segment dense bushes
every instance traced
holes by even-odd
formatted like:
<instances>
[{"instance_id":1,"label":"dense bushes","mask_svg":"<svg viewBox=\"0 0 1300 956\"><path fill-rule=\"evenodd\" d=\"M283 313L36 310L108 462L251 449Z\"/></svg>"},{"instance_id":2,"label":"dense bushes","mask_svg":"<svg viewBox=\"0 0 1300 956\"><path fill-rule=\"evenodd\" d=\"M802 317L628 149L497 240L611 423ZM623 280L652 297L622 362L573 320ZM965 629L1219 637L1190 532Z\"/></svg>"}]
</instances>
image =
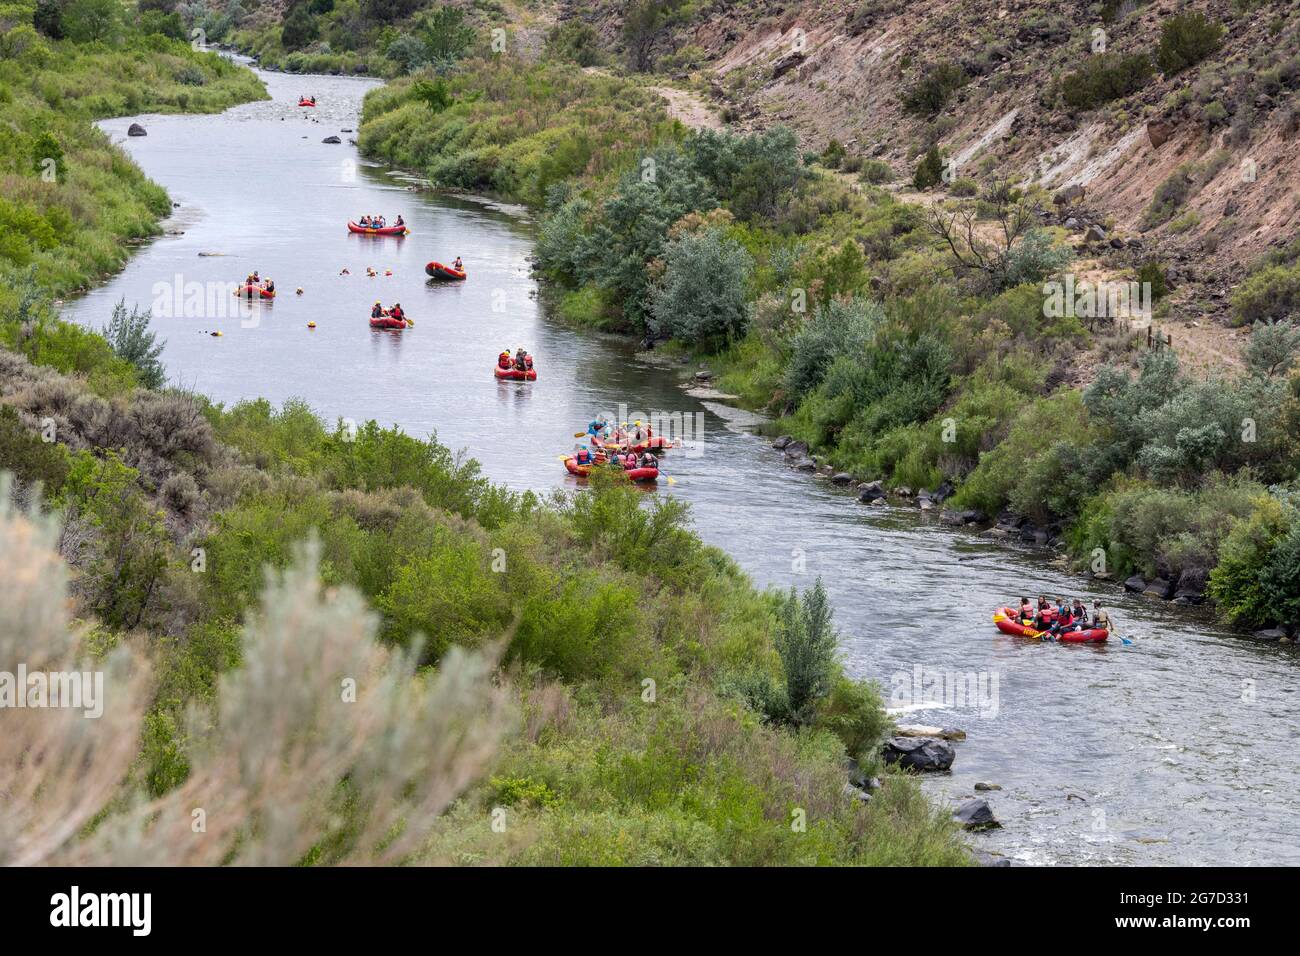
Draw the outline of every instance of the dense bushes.
<instances>
[{"instance_id":1,"label":"dense bushes","mask_svg":"<svg viewBox=\"0 0 1300 956\"><path fill-rule=\"evenodd\" d=\"M1202 12L1195 11L1176 15L1162 23L1160 40L1155 55L1155 64L1167 78L1172 76L1203 60L1219 47L1224 31L1223 25L1210 21Z\"/></svg>"},{"instance_id":2,"label":"dense bushes","mask_svg":"<svg viewBox=\"0 0 1300 956\"><path fill-rule=\"evenodd\" d=\"M907 112L926 118L934 118L946 107L953 94L965 84L968 78L960 65L948 61L922 66L919 77L902 93L902 105Z\"/></svg>"},{"instance_id":3,"label":"dense bushes","mask_svg":"<svg viewBox=\"0 0 1300 956\"><path fill-rule=\"evenodd\" d=\"M1107 52L1086 57L1078 69L1064 76L1059 83L1060 95L1068 107L1078 110L1092 109L1114 99L1126 96L1139 90L1151 77L1153 69L1150 57L1145 54L1121 54Z\"/></svg>"},{"instance_id":4,"label":"dense bushes","mask_svg":"<svg viewBox=\"0 0 1300 956\"><path fill-rule=\"evenodd\" d=\"M664 273L661 283L651 292L651 331L656 335L680 340L690 345L717 345L743 334L748 316L747 288L754 261L744 248L717 229L710 229L682 236L669 243L663 253Z\"/></svg>"},{"instance_id":5,"label":"dense bushes","mask_svg":"<svg viewBox=\"0 0 1300 956\"><path fill-rule=\"evenodd\" d=\"M1300 314L1300 263L1292 265L1278 265L1268 266L1253 273L1234 292L1232 302L1235 316L1239 324L1247 324L1259 321L1276 321L1284 319L1293 314Z\"/></svg>"}]
</instances>

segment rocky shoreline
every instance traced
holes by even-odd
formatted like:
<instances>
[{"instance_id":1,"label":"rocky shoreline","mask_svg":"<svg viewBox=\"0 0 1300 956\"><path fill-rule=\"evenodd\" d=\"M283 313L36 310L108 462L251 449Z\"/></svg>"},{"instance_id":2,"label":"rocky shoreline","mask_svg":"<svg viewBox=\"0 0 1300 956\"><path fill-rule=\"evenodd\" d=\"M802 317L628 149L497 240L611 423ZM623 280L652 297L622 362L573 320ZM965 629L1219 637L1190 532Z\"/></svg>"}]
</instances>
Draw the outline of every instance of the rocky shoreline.
<instances>
[{"instance_id":1,"label":"rocky shoreline","mask_svg":"<svg viewBox=\"0 0 1300 956\"><path fill-rule=\"evenodd\" d=\"M864 481L847 472L838 472L812 454L807 444L788 435L781 435L771 441L771 447L782 454L786 463L796 471L819 477L838 487L853 491L858 501L869 506L881 507L891 504L891 499L899 503L909 503L923 513L937 513L938 521L945 526L970 530L987 539L1054 551L1054 563L1060 570L1073 571L1062 549L1063 526L1039 527L1025 517L1006 510L993 517L975 509L956 510L945 506L956 490L946 481L933 490L898 487L887 490L880 480ZM1136 574L1115 585L1127 592L1165 601L1187 609L1207 609L1206 578L1201 572L1185 572L1175 580L1158 577L1151 580ZM1278 626L1252 631L1237 631L1241 636L1264 643L1294 644L1300 637L1295 625L1288 627ZM1083 574L1092 581L1109 582L1115 580L1107 571Z\"/></svg>"}]
</instances>

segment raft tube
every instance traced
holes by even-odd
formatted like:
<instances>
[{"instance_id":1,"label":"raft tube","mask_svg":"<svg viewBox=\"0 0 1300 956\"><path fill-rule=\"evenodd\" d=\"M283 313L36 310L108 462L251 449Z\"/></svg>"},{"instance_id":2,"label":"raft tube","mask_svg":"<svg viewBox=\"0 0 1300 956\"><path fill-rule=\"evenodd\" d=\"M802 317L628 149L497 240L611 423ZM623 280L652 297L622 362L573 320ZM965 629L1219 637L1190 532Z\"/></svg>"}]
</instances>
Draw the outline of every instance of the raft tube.
<instances>
[{"instance_id":1,"label":"raft tube","mask_svg":"<svg viewBox=\"0 0 1300 956\"><path fill-rule=\"evenodd\" d=\"M1010 635L1035 639L1043 639L1048 632L1035 630L1032 626L1024 625L1019 622L1017 612L1010 608L1001 608L993 614L993 622L999 631ZM1107 629L1093 628L1080 631L1068 631L1048 639L1063 643L1102 643L1108 639L1109 633Z\"/></svg>"},{"instance_id":2,"label":"raft tube","mask_svg":"<svg viewBox=\"0 0 1300 956\"><path fill-rule=\"evenodd\" d=\"M377 318L370 318L370 328L400 330L406 328L407 324L405 320L401 319L397 319L390 316L385 316Z\"/></svg>"},{"instance_id":3,"label":"raft tube","mask_svg":"<svg viewBox=\"0 0 1300 956\"><path fill-rule=\"evenodd\" d=\"M349 220L348 226L349 232L366 235L397 236L404 236L410 231L406 225L394 226L388 226L380 228L364 226L359 225Z\"/></svg>"},{"instance_id":4,"label":"raft tube","mask_svg":"<svg viewBox=\"0 0 1300 956\"><path fill-rule=\"evenodd\" d=\"M435 279L450 280L463 280L467 278L467 274L464 270L459 270L436 261L430 261L425 268L426 274Z\"/></svg>"},{"instance_id":5,"label":"raft tube","mask_svg":"<svg viewBox=\"0 0 1300 956\"><path fill-rule=\"evenodd\" d=\"M499 366L494 366L494 374L497 379L507 380L534 381L537 377L537 373L535 369L529 369L525 371L521 371L514 368L504 369Z\"/></svg>"},{"instance_id":6,"label":"raft tube","mask_svg":"<svg viewBox=\"0 0 1300 956\"><path fill-rule=\"evenodd\" d=\"M624 469L624 473L634 482L648 483L656 481L659 473L658 469L653 467L638 467L633 469ZM583 465L577 463L574 457L569 456L564 459L565 466L569 473L579 477L589 477L594 466L607 464L607 462L597 462L593 464Z\"/></svg>"},{"instance_id":7,"label":"raft tube","mask_svg":"<svg viewBox=\"0 0 1300 956\"><path fill-rule=\"evenodd\" d=\"M269 291L261 287L253 285L246 285L241 288L237 294L243 297L249 298L253 298L255 293L264 299L273 299L276 294L274 291Z\"/></svg>"}]
</instances>

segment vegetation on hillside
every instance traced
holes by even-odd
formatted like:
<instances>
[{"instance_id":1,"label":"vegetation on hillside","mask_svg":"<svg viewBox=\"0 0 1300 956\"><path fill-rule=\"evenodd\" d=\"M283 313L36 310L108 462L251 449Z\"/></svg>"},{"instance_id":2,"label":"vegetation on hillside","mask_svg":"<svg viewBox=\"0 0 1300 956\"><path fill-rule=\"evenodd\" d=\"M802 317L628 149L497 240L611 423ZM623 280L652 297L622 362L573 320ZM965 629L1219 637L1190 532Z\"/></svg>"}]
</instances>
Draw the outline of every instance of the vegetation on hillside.
<instances>
[{"instance_id":1,"label":"vegetation on hillside","mask_svg":"<svg viewBox=\"0 0 1300 956\"><path fill-rule=\"evenodd\" d=\"M20 280L24 312L0 312L0 330L27 354L0 350L0 464L11 473L0 533L30 541L35 511L57 512L62 532L38 535L42 585L4 605L11 653L55 637L67 660L92 655L129 683L131 694L113 695L115 744L96 751L94 800L82 800L86 834L46 835L47 818L28 790L6 794L4 819L36 846L33 859L174 862L276 862L407 861L684 864L957 863L964 856L950 823L923 800L912 780L890 774L869 804L844 795L846 760L872 775L887 726L875 686L847 679L840 667L824 592L814 584L800 600L757 593L729 559L690 533L686 506L672 498L647 499L624 480L546 502L495 487L433 439L422 441L374 424L328 427L300 402L277 409L260 400L223 409L189 393L139 388L151 350L123 332L134 361L103 348L71 377L26 356L65 366L64 327L30 279ZM233 817L198 842L164 839L175 823L165 808L227 806L232 792L249 794ZM80 738L45 739L51 770L30 792L61 791ZM340 724L325 717L352 676L364 708ZM284 755L283 765L246 778L239 769L251 753ZM298 822L248 840L264 806ZM84 633L63 619L65 580ZM0 757L22 761L21 735ZM4 546L5 562L32 557ZM119 313L113 325L131 331L131 316ZM274 675L294 673L292 694ZM504 812L509 840L492 823Z\"/></svg>"},{"instance_id":2,"label":"vegetation on hillside","mask_svg":"<svg viewBox=\"0 0 1300 956\"><path fill-rule=\"evenodd\" d=\"M780 128L749 135L683 130L649 122L654 112L629 111L623 118L642 133L614 162L572 163L541 190L517 176L482 175L457 181L445 172L527 143L546 142L548 114L499 146L458 144L443 113L419 107L416 82L371 97L361 138L373 154L430 172L436 182L472 185L474 180L541 209L538 263L556 314L573 321L676 342L712 358L725 388L780 416L776 427L804 441L831 468L914 490L954 486L956 506L1039 526L1069 549L1081 567L1164 578L1194 601L1209 592L1225 615L1243 624L1290 623L1289 578L1250 566L1275 584L1265 600L1248 600L1234 591L1242 576L1217 571L1233 530L1281 507L1267 542L1248 559L1265 563L1297 524L1288 497L1300 473L1300 385L1293 255L1283 252L1260 264L1233 300L1240 322L1258 323L1246 370L1206 384L1184 375L1173 352L1144 353L1137 338L1107 316L1048 306L1071 267L1072 253L1041 221L1046 196L1014 187L989 172L949 183L938 147L928 151L917 185L944 186L947 196L923 211L873 187L879 172L858 162L860 187L844 182L850 158L842 146L800 158L792 135ZM1174 70L1211 52L1218 33L1198 14L1169 21L1158 53L1127 59L1119 54L1091 57L1064 89L1091 102L1129 91L1154 69ZM511 65L509 87L494 87L490 115L511 115L558 87L572 91L554 133L567 140L567 111L600 107L608 95L633 96L631 80L589 86L577 64ZM941 114L963 79L953 68L917 81L907 94L909 109L925 115ZM1181 202L1174 187L1196 188L1218 170L1188 169L1151 216L1172 216ZM493 82L480 65L468 61L447 80L467 91ZM1081 358L1094 363L1084 395L1075 390ZM1149 263L1133 274L1135 282L1164 276ZM423 155L388 144L430 144Z\"/></svg>"},{"instance_id":3,"label":"vegetation on hillside","mask_svg":"<svg viewBox=\"0 0 1300 956\"><path fill-rule=\"evenodd\" d=\"M157 234L157 221L171 211L169 198L91 123L101 118L147 112L213 112L266 95L254 75L215 54L198 51L182 40L180 24L145 14L129 20L118 3L97 3L92 0L43 0L0 4L0 104L7 126L0 148L0 266L36 266L43 284L59 294L77 289L120 267L129 253L129 242Z\"/></svg>"}]
</instances>

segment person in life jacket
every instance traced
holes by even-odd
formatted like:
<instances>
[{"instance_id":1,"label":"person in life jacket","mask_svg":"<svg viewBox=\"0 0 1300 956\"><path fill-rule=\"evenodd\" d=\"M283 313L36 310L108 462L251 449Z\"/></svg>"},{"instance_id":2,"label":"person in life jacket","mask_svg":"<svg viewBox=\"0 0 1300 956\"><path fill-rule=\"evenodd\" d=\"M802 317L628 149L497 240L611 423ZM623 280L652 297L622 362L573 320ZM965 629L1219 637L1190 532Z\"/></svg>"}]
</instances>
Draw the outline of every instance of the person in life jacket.
<instances>
[{"instance_id":1,"label":"person in life jacket","mask_svg":"<svg viewBox=\"0 0 1300 956\"><path fill-rule=\"evenodd\" d=\"M399 214L396 219L394 225L400 227L404 227L405 223L403 218L401 214Z\"/></svg>"},{"instance_id":2,"label":"person in life jacket","mask_svg":"<svg viewBox=\"0 0 1300 956\"><path fill-rule=\"evenodd\" d=\"M515 354L514 361L515 368L520 371L525 371L527 367L525 362L526 354L525 350L522 348L518 348Z\"/></svg>"},{"instance_id":3,"label":"person in life jacket","mask_svg":"<svg viewBox=\"0 0 1300 956\"><path fill-rule=\"evenodd\" d=\"M527 370L533 370L533 359L530 353L525 353L525 365Z\"/></svg>"},{"instance_id":4,"label":"person in life jacket","mask_svg":"<svg viewBox=\"0 0 1300 956\"><path fill-rule=\"evenodd\" d=\"M1088 625L1088 616L1086 606L1081 598L1076 598L1073 603L1070 613L1071 617L1071 624L1069 629L1079 631L1086 629Z\"/></svg>"},{"instance_id":5,"label":"person in life jacket","mask_svg":"<svg viewBox=\"0 0 1300 956\"><path fill-rule=\"evenodd\" d=\"M623 461L625 469L631 470L637 468L637 457L635 453L628 451L625 456Z\"/></svg>"},{"instance_id":6,"label":"person in life jacket","mask_svg":"<svg viewBox=\"0 0 1300 956\"><path fill-rule=\"evenodd\" d=\"M454 260L453 267L458 271L464 271L462 258L458 255Z\"/></svg>"},{"instance_id":7,"label":"person in life jacket","mask_svg":"<svg viewBox=\"0 0 1300 956\"><path fill-rule=\"evenodd\" d=\"M1031 602L1027 597L1022 597L1020 602L1018 614L1018 621L1023 625L1029 625L1034 620L1034 611Z\"/></svg>"},{"instance_id":8,"label":"person in life jacket","mask_svg":"<svg viewBox=\"0 0 1300 956\"><path fill-rule=\"evenodd\" d=\"M582 465L588 465L592 463L592 455L587 445L583 444L578 447L574 457L577 464Z\"/></svg>"},{"instance_id":9,"label":"person in life jacket","mask_svg":"<svg viewBox=\"0 0 1300 956\"><path fill-rule=\"evenodd\" d=\"M381 318L385 314L380 301L377 301L372 308L371 317L374 318Z\"/></svg>"},{"instance_id":10,"label":"person in life jacket","mask_svg":"<svg viewBox=\"0 0 1300 956\"><path fill-rule=\"evenodd\" d=\"M1092 618L1092 627L1102 629L1111 630L1111 623L1108 614L1102 607L1099 602L1094 602Z\"/></svg>"},{"instance_id":11,"label":"person in life jacket","mask_svg":"<svg viewBox=\"0 0 1300 956\"><path fill-rule=\"evenodd\" d=\"M265 288L267 292L273 293L275 290L275 285L273 279L268 277L265 281Z\"/></svg>"},{"instance_id":12,"label":"person in life jacket","mask_svg":"<svg viewBox=\"0 0 1300 956\"><path fill-rule=\"evenodd\" d=\"M657 470L658 465L657 460L649 451L645 451L640 457L638 465L642 468L653 468Z\"/></svg>"},{"instance_id":13,"label":"person in life jacket","mask_svg":"<svg viewBox=\"0 0 1300 956\"><path fill-rule=\"evenodd\" d=\"M511 362L509 349L501 351L498 357L498 365L500 369L507 370L511 368Z\"/></svg>"},{"instance_id":14,"label":"person in life jacket","mask_svg":"<svg viewBox=\"0 0 1300 956\"><path fill-rule=\"evenodd\" d=\"M405 315L399 303L395 303L394 307L390 311L389 313L393 318L405 321Z\"/></svg>"},{"instance_id":15,"label":"person in life jacket","mask_svg":"<svg viewBox=\"0 0 1300 956\"><path fill-rule=\"evenodd\" d=\"M588 423L587 429L587 433L594 437L599 437L603 431L607 427L607 423L603 415L598 415Z\"/></svg>"}]
</instances>

